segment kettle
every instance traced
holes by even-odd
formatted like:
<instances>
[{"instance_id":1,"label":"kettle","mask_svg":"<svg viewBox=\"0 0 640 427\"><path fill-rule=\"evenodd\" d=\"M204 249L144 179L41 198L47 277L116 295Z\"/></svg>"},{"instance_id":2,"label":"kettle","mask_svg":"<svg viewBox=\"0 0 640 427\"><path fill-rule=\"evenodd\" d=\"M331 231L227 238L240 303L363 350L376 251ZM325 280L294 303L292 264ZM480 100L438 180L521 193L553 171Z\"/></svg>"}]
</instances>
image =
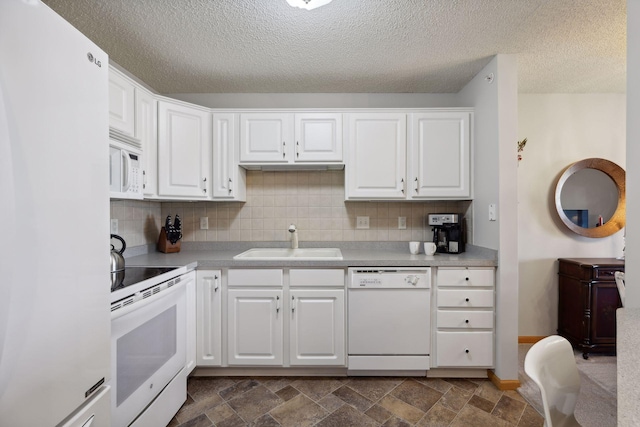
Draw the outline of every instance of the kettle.
<instances>
[{"instance_id":1,"label":"kettle","mask_svg":"<svg viewBox=\"0 0 640 427\"><path fill-rule=\"evenodd\" d=\"M125 260L122 254L126 248L126 244L123 238L115 234L111 234L110 237L119 240L122 244L120 251L116 250L112 243L111 246L111 251L110 255L111 261L111 273L118 271L123 271L125 267Z\"/></svg>"}]
</instances>

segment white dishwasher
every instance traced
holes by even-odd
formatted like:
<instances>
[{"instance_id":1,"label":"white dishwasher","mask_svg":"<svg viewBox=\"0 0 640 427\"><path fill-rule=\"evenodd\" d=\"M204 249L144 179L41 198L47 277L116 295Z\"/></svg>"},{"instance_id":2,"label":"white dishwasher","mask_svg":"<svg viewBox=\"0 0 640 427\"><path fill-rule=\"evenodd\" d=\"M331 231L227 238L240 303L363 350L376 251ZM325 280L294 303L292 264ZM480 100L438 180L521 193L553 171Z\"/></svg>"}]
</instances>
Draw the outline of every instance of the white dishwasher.
<instances>
[{"instance_id":1,"label":"white dishwasher","mask_svg":"<svg viewBox=\"0 0 640 427\"><path fill-rule=\"evenodd\" d=\"M427 268L348 268L348 374L353 375L393 375L397 373L404 375L424 375L429 368L430 345L431 269Z\"/></svg>"}]
</instances>

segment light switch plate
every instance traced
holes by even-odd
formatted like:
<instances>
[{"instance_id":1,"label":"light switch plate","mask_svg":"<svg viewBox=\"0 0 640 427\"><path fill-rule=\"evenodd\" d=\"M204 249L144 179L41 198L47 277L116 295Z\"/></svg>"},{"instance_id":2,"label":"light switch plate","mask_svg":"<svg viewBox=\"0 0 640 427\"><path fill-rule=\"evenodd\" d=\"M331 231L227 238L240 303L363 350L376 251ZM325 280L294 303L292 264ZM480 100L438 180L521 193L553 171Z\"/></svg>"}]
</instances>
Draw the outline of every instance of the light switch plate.
<instances>
[{"instance_id":1,"label":"light switch plate","mask_svg":"<svg viewBox=\"0 0 640 427\"><path fill-rule=\"evenodd\" d=\"M113 234L118 234L118 219L111 219L110 222L110 233Z\"/></svg>"},{"instance_id":2,"label":"light switch plate","mask_svg":"<svg viewBox=\"0 0 640 427\"><path fill-rule=\"evenodd\" d=\"M398 229L405 229L407 228L406 217L398 217Z\"/></svg>"},{"instance_id":3,"label":"light switch plate","mask_svg":"<svg viewBox=\"0 0 640 427\"><path fill-rule=\"evenodd\" d=\"M493 203L489 205L489 221L496 221L497 219L497 207L495 203Z\"/></svg>"},{"instance_id":4,"label":"light switch plate","mask_svg":"<svg viewBox=\"0 0 640 427\"><path fill-rule=\"evenodd\" d=\"M369 229L369 217L367 216L358 216L357 219L356 228L359 229Z\"/></svg>"}]
</instances>

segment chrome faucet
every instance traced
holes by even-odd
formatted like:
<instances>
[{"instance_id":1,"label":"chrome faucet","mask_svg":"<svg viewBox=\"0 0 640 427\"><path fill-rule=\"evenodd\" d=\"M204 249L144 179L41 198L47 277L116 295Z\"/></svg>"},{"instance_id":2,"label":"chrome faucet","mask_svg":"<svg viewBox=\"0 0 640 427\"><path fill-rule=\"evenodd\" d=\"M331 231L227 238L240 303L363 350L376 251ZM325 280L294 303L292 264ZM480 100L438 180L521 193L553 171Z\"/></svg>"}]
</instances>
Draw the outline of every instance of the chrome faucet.
<instances>
[{"instance_id":1,"label":"chrome faucet","mask_svg":"<svg viewBox=\"0 0 640 427\"><path fill-rule=\"evenodd\" d=\"M297 229L295 225L291 224L288 229L288 231L292 234L291 239L291 248L293 249L297 249L298 247L298 238Z\"/></svg>"}]
</instances>

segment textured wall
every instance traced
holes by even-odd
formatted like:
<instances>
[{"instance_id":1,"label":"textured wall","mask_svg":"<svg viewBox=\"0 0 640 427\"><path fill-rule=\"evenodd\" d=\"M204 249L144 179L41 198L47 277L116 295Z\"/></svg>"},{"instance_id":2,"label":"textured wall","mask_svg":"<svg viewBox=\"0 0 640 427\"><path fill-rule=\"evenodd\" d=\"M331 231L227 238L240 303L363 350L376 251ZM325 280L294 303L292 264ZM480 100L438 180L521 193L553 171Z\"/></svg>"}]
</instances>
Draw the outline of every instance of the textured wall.
<instances>
[{"instance_id":1,"label":"textured wall","mask_svg":"<svg viewBox=\"0 0 640 427\"><path fill-rule=\"evenodd\" d=\"M183 241L284 241L290 238L287 228L292 222L299 228L299 241L402 241L431 239L430 228L424 225L427 213L450 212L465 213L470 210L471 202L344 202L344 171L269 172L247 171L247 202L179 202L111 201L112 218L119 218L120 234L130 246L155 243L161 226L166 216L179 214L183 223ZM357 216L370 216L370 230L360 230L355 226ZM405 216L407 220L407 230L397 229L398 216ZM209 230L200 230L200 217L208 217ZM471 218L467 215L467 225L471 228Z\"/></svg>"}]
</instances>

